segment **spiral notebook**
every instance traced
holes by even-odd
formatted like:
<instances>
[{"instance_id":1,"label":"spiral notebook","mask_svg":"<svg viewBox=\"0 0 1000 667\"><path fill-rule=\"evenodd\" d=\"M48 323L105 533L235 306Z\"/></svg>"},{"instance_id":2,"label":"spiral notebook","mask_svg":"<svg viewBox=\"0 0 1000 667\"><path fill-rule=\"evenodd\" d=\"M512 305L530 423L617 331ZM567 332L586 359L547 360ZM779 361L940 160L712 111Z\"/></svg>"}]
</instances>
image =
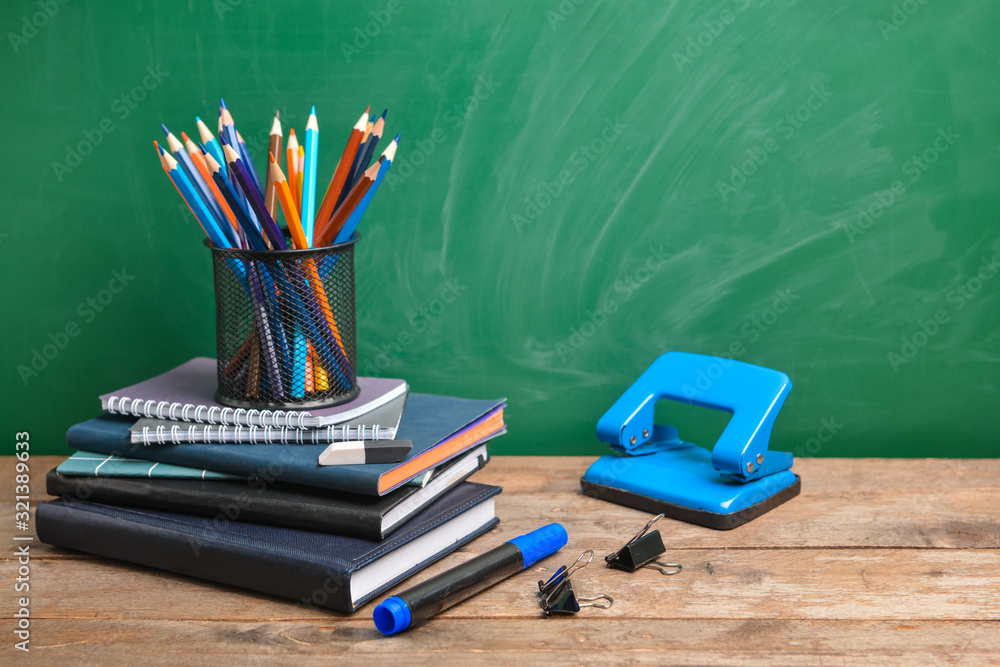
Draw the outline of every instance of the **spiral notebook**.
<instances>
[{"instance_id":1,"label":"spiral notebook","mask_svg":"<svg viewBox=\"0 0 1000 667\"><path fill-rule=\"evenodd\" d=\"M365 414L408 392L405 381L398 379L357 377L360 394L352 401L334 407L308 410L251 410L229 407L215 401L214 396L217 386L217 364L215 358L197 357L171 370L140 383L100 396L103 409L110 413L155 419L205 423L265 427L314 428L343 423Z\"/></svg>"},{"instance_id":2,"label":"spiral notebook","mask_svg":"<svg viewBox=\"0 0 1000 667\"><path fill-rule=\"evenodd\" d=\"M395 439L407 398L405 394L366 414L338 425L331 425L314 429L302 429L287 427L199 424L195 423L145 418L140 419L129 429L131 442L148 445L191 444L207 443L220 444L327 444L335 442L389 440Z\"/></svg>"}]
</instances>

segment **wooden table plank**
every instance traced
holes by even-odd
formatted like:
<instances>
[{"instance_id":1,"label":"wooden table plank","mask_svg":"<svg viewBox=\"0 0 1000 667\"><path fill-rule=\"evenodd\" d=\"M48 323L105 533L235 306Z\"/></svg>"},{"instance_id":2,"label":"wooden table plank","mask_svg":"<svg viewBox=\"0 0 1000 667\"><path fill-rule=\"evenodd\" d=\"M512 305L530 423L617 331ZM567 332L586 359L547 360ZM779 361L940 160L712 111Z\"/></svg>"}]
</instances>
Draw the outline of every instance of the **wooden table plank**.
<instances>
[{"instance_id":1,"label":"wooden table plank","mask_svg":"<svg viewBox=\"0 0 1000 667\"><path fill-rule=\"evenodd\" d=\"M483 663L497 660L553 664L574 664L613 660L641 664L813 664L829 659L839 664L942 664L1000 662L1000 460L799 459L794 469L803 477L803 495L735 531L714 531L670 520L658 524L669 550L666 556L687 566L681 574L669 578L648 570L630 574L601 568L601 556L623 544L648 518L647 514L580 495L578 479L594 457L499 457L474 478L506 487L496 504L502 525L398 587L398 591L546 522L559 521L567 527L571 542L562 552L399 637L383 638L372 628L370 603L352 616L316 610L283 600L32 542L31 594L33 663L135 664L137 653L149 665L212 661L222 664L305 664L348 653L352 659L413 664ZM617 600L610 610L587 609L572 618L544 619L539 611L534 583L587 548L595 549L598 557L574 579L581 594L609 593ZM36 456L31 462L33 504L44 498L44 473L62 459ZM0 555L0 575L10 582L17 565L8 549ZM12 502L0 504L0 522L13 535ZM14 458L0 459L0 477L12 478ZM9 619L15 600L0 595L0 612Z\"/></svg>"},{"instance_id":2,"label":"wooden table plank","mask_svg":"<svg viewBox=\"0 0 1000 667\"><path fill-rule=\"evenodd\" d=\"M280 659L325 658L350 651L350 659L377 658L392 664L411 653L420 665L420 655L435 661L469 660L488 647L489 655L480 655L480 661L587 662L586 651L614 651L619 658L642 663L679 664L732 663L750 658L772 664L800 664L819 654L833 655L845 663L890 663L905 654L919 655L925 664L943 664L960 656L968 660L1000 653L1000 624L993 622L930 622L918 624L878 621L835 622L811 621L697 621L597 620L592 618L488 621L451 619L419 626L403 636L384 638L373 628L329 619L323 622L296 622L123 621L115 623L95 620L39 621L36 628L40 637L59 637L58 643L42 638L32 652L49 659L73 657L126 660L139 653L144 664L162 650L176 660L186 658L195 662L230 657Z\"/></svg>"},{"instance_id":3,"label":"wooden table plank","mask_svg":"<svg viewBox=\"0 0 1000 667\"><path fill-rule=\"evenodd\" d=\"M627 573L592 564L573 578L580 595L610 594L616 601L612 609L587 613L609 618L701 619L760 619L764 618L904 620L909 619L1000 620L1000 551L892 549L691 550L675 554L686 569L676 576L664 576L651 569ZM332 612L309 610L292 602L108 559L91 560L33 560L32 581L32 615L38 618L222 619L231 620L321 618ZM537 581L576 558L580 548L569 547L527 572L507 580L478 595L475 604L460 605L443 613L449 617L521 618L538 616ZM476 539L466 552L451 555L395 590L400 590L498 545L506 536L496 531ZM0 566L0 575L12 577L16 564L8 562ZM353 615L370 621L372 602ZM714 575L703 565L711 561ZM183 607L174 603L183 596Z\"/></svg>"},{"instance_id":4,"label":"wooden table plank","mask_svg":"<svg viewBox=\"0 0 1000 667\"><path fill-rule=\"evenodd\" d=\"M931 461L886 460L886 466L899 472L893 478L871 459L802 459L795 464L804 478L802 495L756 520L732 531L715 531L673 520L664 519L657 525L669 549L702 548L870 547L999 548L1000 540L1000 460L950 461L945 466ZM498 514L512 535L524 533L544 523L558 521L572 527L570 537L581 545L595 545L616 537L623 543L648 520L648 514L581 495L578 480L594 457L566 457L558 459L559 467L551 466L552 459L541 457L500 457L474 478L481 483L502 485L505 491L497 500ZM53 465L33 464L33 499L45 499L43 472ZM13 525L13 503L0 503L0 525ZM41 552L56 558L77 557L69 551ZM880 469L870 473L879 483L866 482L871 467ZM831 486L830 477L837 478L842 486ZM919 479L926 479L926 488L920 486ZM955 486L964 479L969 486ZM0 475L6 474L0 461Z\"/></svg>"}]
</instances>

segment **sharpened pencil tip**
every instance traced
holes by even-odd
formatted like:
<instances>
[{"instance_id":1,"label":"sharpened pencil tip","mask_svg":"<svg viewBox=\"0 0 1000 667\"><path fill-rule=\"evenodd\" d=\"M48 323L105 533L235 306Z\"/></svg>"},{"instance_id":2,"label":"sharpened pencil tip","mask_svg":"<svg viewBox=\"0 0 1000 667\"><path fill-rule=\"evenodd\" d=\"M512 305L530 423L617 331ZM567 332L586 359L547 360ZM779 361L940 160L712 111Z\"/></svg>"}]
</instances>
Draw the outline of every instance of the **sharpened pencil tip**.
<instances>
[{"instance_id":1,"label":"sharpened pencil tip","mask_svg":"<svg viewBox=\"0 0 1000 667\"><path fill-rule=\"evenodd\" d=\"M398 142L401 136L401 132L399 133L398 133L394 140L394 141Z\"/></svg>"},{"instance_id":2,"label":"sharpened pencil tip","mask_svg":"<svg viewBox=\"0 0 1000 667\"><path fill-rule=\"evenodd\" d=\"M203 154L207 154L208 153L206 149L202 143L200 142L199 141L198 146Z\"/></svg>"},{"instance_id":3,"label":"sharpened pencil tip","mask_svg":"<svg viewBox=\"0 0 1000 667\"><path fill-rule=\"evenodd\" d=\"M161 123L161 127L165 135L169 136L170 135L170 131L169 130L165 125L166 124Z\"/></svg>"},{"instance_id":4,"label":"sharpened pencil tip","mask_svg":"<svg viewBox=\"0 0 1000 667\"><path fill-rule=\"evenodd\" d=\"M201 118L198 116L195 117L196 123L198 123L203 122Z\"/></svg>"},{"instance_id":5,"label":"sharpened pencil tip","mask_svg":"<svg viewBox=\"0 0 1000 667\"><path fill-rule=\"evenodd\" d=\"M315 105L314 104L311 108L311 115L315 115L316 111Z\"/></svg>"},{"instance_id":6,"label":"sharpened pencil tip","mask_svg":"<svg viewBox=\"0 0 1000 667\"><path fill-rule=\"evenodd\" d=\"M365 112L364 112L366 115L370 113L371 108L370 103L366 108Z\"/></svg>"},{"instance_id":7,"label":"sharpened pencil tip","mask_svg":"<svg viewBox=\"0 0 1000 667\"><path fill-rule=\"evenodd\" d=\"M224 101L224 99L220 98L220 108L229 110L228 109Z\"/></svg>"},{"instance_id":8,"label":"sharpened pencil tip","mask_svg":"<svg viewBox=\"0 0 1000 667\"><path fill-rule=\"evenodd\" d=\"M271 163L275 163L276 161L274 155L270 150L268 154L270 164Z\"/></svg>"},{"instance_id":9,"label":"sharpened pencil tip","mask_svg":"<svg viewBox=\"0 0 1000 667\"><path fill-rule=\"evenodd\" d=\"M224 146L228 146L229 144L224 134L220 134L219 139L222 145Z\"/></svg>"},{"instance_id":10,"label":"sharpened pencil tip","mask_svg":"<svg viewBox=\"0 0 1000 667\"><path fill-rule=\"evenodd\" d=\"M382 114L381 117L383 120L386 118L388 109L385 109Z\"/></svg>"}]
</instances>

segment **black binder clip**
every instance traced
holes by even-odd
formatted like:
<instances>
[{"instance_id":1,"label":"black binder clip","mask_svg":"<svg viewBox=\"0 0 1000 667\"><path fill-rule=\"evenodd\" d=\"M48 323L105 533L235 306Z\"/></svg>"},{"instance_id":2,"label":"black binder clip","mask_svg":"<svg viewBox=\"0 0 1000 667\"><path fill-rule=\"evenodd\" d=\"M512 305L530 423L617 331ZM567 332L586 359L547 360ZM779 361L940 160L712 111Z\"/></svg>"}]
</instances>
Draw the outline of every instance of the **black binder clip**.
<instances>
[{"instance_id":1,"label":"black binder clip","mask_svg":"<svg viewBox=\"0 0 1000 667\"><path fill-rule=\"evenodd\" d=\"M679 573L682 569L681 564L664 563L655 559L666 551L659 530L650 530L651 526L665 515L661 513L652 519L630 540L619 550L605 557L608 567L634 573L639 568L648 568L655 569L666 575L673 575ZM669 570L664 568L674 568Z\"/></svg>"},{"instance_id":2,"label":"black binder clip","mask_svg":"<svg viewBox=\"0 0 1000 667\"><path fill-rule=\"evenodd\" d=\"M541 606L547 616L554 614L574 614L584 607L594 607L606 609L613 605L614 601L609 595L601 595L588 598L578 597L573 586L572 577L575 573L590 563L594 556L594 550L589 550L582 553L571 567L561 566L553 576L547 581L539 581L538 586L542 599ZM581 562L586 555L590 554L585 563ZM598 603L599 600L606 600L607 604Z\"/></svg>"}]
</instances>

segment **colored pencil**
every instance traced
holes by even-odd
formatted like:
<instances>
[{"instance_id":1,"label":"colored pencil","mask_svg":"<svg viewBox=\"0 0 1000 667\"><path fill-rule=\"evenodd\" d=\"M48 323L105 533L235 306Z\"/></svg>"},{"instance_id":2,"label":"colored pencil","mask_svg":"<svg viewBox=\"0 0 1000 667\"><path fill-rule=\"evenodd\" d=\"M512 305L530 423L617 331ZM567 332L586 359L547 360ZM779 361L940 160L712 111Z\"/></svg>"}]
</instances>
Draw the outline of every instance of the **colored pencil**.
<instances>
[{"instance_id":1,"label":"colored pencil","mask_svg":"<svg viewBox=\"0 0 1000 667\"><path fill-rule=\"evenodd\" d=\"M358 166L361 158L364 152L367 140L373 126L371 119L366 125L357 151L352 161L350 169L348 173L348 177L342 190L349 190L362 172L367 168L367 164L359 173ZM366 113L370 111L370 104L366 109Z\"/></svg>"},{"instance_id":2,"label":"colored pencil","mask_svg":"<svg viewBox=\"0 0 1000 667\"><path fill-rule=\"evenodd\" d=\"M238 147L238 139L236 135L235 124L231 114L225 104L223 100L220 99L219 117L220 127L219 133L220 139L224 138L226 143L234 147Z\"/></svg>"},{"instance_id":3,"label":"colored pencil","mask_svg":"<svg viewBox=\"0 0 1000 667\"><path fill-rule=\"evenodd\" d=\"M305 388L307 393L315 393L314 365L314 358L315 354L311 342L307 341L306 375L305 380Z\"/></svg>"},{"instance_id":4,"label":"colored pencil","mask_svg":"<svg viewBox=\"0 0 1000 667\"><path fill-rule=\"evenodd\" d=\"M329 220L342 200L341 191L346 190L345 185L358 150L367 122L367 110L361 116L353 127L325 195L316 218L316 226L325 225Z\"/></svg>"},{"instance_id":5,"label":"colored pencil","mask_svg":"<svg viewBox=\"0 0 1000 667\"><path fill-rule=\"evenodd\" d=\"M239 151L241 158L249 173L253 177L255 185L256 185L259 191L263 192L263 188L261 185L254 163L244 140L237 129L236 133Z\"/></svg>"},{"instance_id":6,"label":"colored pencil","mask_svg":"<svg viewBox=\"0 0 1000 667\"><path fill-rule=\"evenodd\" d=\"M276 396L283 396L285 392L279 364L276 337L272 335L271 321L266 304L266 297L258 276L257 265L251 262L248 265L249 281L256 318L259 325L257 329L258 337L268 373L268 378L272 384L272 388Z\"/></svg>"},{"instance_id":7,"label":"colored pencil","mask_svg":"<svg viewBox=\"0 0 1000 667\"><path fill-rule=\"evenodd\" d=\"M255 250L267 250L269 246L251 219L238 189L229 179L225 171L209 152L205 151L203 155L212 177L230 208L236 217L241 229L246 237L251 248Z\"/></svg>"},{"instance_id":8,"label":"colored pencil","mask_svg":"<svg viewBox=\"0 0 1000 667\"><path fill-rule=\"evenodd\" d=\"M161 123L170 151L180 164L182 169L211 212L218 222L222 222L225 217L215 201L210 190L195 166L183 145L169 130L165 125Z\"/></svg>"},{"instance_id":9,"label":"colored pencil","mask_svg":"<svg viewBox=\"0 0 1000 667\"><path fill-rule=\"evenodd\" d=\"M301 203L294 187L298 182L298 160L299 144L294 129L290 129L288 142L286 152L286 166L288 182L298 211L301 207Z\"/></svg>"},{"instance_id":10,"label":"colored pencil","mask_svg":"<svg viewBox=\"0 0 1000 667\"><path fill-rule=\"evenodd\" d=\"M269 137L269 154L280 156L283 136L279 118L279 112L276 110ZM271 178L271 170L268 168L266 176L265 195L265 203L270 214L273 219L277 220L277 206L278 204L275 190Z\"/></svg>"},{"instance_id":11,"label":"colored pencil","mask_svg":"<svg viewBox=\"0 0 1000 667\"><path fill-rule=\"evenodd\" d=\"M188 205L197 220L214 245L223 248L232 247L228 238L222 233L211 212L194 190L193 186L187 178L176 159L155 141L154 143L160 156L161 164L183 199Z\"/></svg>"},{"instance_id":12,"label":"colored pencil","mask_svg":"<svg viewBox=\"0 0 1000 667\"><path fill-rule=\"evenodd\" d=\"M303 185L303 174L305 158L304 155L304 146L300 145L298 149L297 169L295 186L297 199L299 206L300 213L301 213Z\"/></svg>"},{"instance_id":13,"label":"colored pencil","mask_svg":"<svg viewBox=\"0 0 1000 667\"><path fill-rule=\"evenodd\" d=\"M271 242L272 248L283 250L288 248L278 227L269 214L260 193L256 188L247 172L246 167L234 149L227 144L223 144L223 149L228 165L235 175L238 184L247 198L251 208L256 214L264 233Z\"/></svg>"},{"instance_id":14,"label":"colored pencil","mask_svg":"<svg viewBox=\"0 0 1000 667\"><path fill-rule=\"evenodd\" d=\"M200 118L196 116L196 122L201 140L201 142L212 155L219 164L224 163L224 157L220 146L215 137L204 122Z\"/></svg>"},{"instance_id":15,"label":"colored pencil","mask_svg":"<svg viewBox=\"0 0 1000 667\"><path fill-rule=\"evenodd\" d=\"M293 198L286 179L275 159L273 154L269 154L269 177L274 187L292 237L293 244L296 249L308 249L308 245Z\"/></svg>"},{"instance_id":16,"label":"colored pencil","mask_svg":"<svg viewBox=\"0 0 1000 667\"><path fill-rule=\"evenodd\" d=\"M322 228L318 228L315 243L316 247L332 244L334 240L356 205L361 201L376 178L381 164L375 164L364 172L347 197Z\"/></svg>"},{"instance_id":17,"label":"colored pencil","mask_svg":"<svg viewBox=\"0 0 1000 667\"><path fill-rule=\"evenodd\" d=\"M369 167L372 158L384 131L386 109L380 118L376 121L370 134L365 140L359 150L359 154L363 153L362 157L357 161L357 165L349 180L350 188L365 170Z\"/></svg>"},{"instance_id":18,"label":"colored pencil","mask_svg":"<svg viewBox=\"0 0 1000 667\"><path fill-rule=\"evenodd\" d=\"M201 150L183 131L181 135L186 149L192 162L208 187L217 204L235 232L239 232L240 228L238 221L230 206L223 196L210 171Z\"/></svg>"},{"instance_id":19,"label":"colored pencil","mask_svg":"<svg viewBox=\"0 0 1000 667\"><path fill-rule=\"evenodd\" d=\"M269 167L281 205L286 217L294 246L299 249L308 248L305 236L292 200L286 179L273 155L269 155ZM335 319L316 266L314 259L308 258L303 263L305 275L309 278L313 293L323 313L339 346L343 352L343 343Z\"/></svg>"},{"instance_id":20,"label":"colored pencil","mask_svg":"<svg viewBox=\"0 0 1000 667\"><path fill-rule=\"evenodd\" d=\"M374 182L368 189L365 195L353 210L335 238L334 244L345 242L350 239L391 165L398 146L399 134L383 153L380 159L381 164Z\"/></svg>"},{"instance_id":21,"label":"colored pencil","mask_svg":"<svg viewBox=\"0 0 1000 667\"><path fill-rule=\"evenodd\" d=\"M306 391L306 371L308 350L306 335L297 327L293 333L292 381L292 398L304 398Z\"/></svg>"},{"instance_id":22,"label":"colored pencil","mask_svg":"<svg viewBox=\"0 0 1000 667\"><path fill-rule=\"evenodd\" d=\"M302 222L306 238L311 246L313 235L314 223L316 216L316 187L317 179L319 131L314 105L307 121L305 136L305 149L303 173L303 182L301 212L300 218Z\"/></svg>"}]
</instances>

